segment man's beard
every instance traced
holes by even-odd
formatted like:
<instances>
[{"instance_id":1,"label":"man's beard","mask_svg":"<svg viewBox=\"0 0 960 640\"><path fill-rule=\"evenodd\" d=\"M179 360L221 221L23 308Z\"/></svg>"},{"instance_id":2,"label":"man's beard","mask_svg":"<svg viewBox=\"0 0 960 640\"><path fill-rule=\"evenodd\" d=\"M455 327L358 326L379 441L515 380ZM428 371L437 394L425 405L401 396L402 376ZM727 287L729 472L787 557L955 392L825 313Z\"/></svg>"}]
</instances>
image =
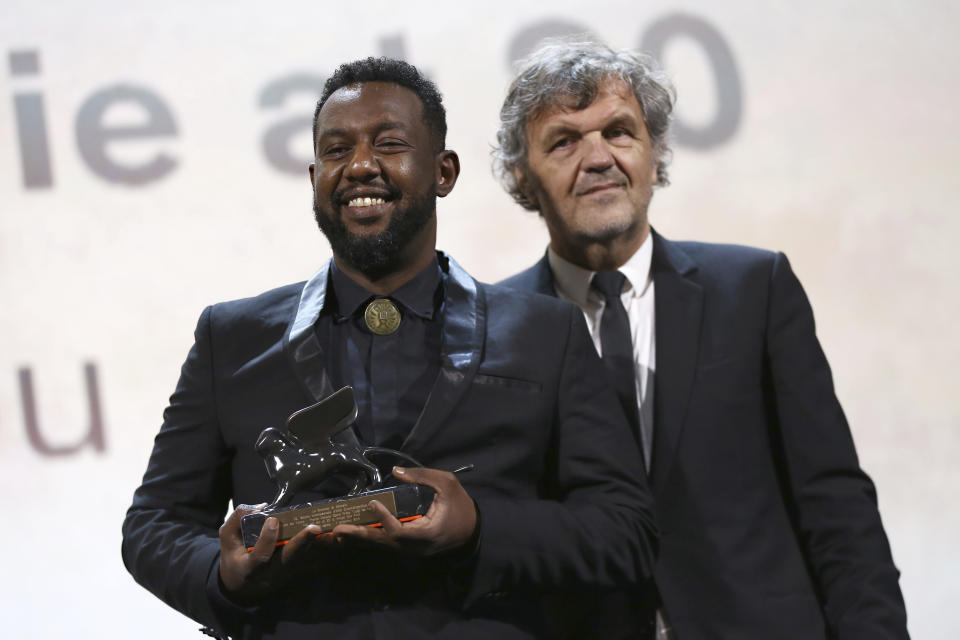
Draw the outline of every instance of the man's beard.
<instances>
[{"instance_id":1,"label":"man's beard","mask_svg":"<svg viewBox=\"0 0 960 640\"><path fill-rule=\"evenodd\" d=\"M318 226L327 238L334 254L348 265L361 272L368 278L375 281L396 270L401 266L403 251L435 215L436 199L436 189L432 189L421 198L410 201L409 205L394 212L385 230L377 234L362 235L350 234L338 212L340 205L334 203L330 214L320 208L316 195L314 195L314 213Z\"/></svg>"}]
</instances>

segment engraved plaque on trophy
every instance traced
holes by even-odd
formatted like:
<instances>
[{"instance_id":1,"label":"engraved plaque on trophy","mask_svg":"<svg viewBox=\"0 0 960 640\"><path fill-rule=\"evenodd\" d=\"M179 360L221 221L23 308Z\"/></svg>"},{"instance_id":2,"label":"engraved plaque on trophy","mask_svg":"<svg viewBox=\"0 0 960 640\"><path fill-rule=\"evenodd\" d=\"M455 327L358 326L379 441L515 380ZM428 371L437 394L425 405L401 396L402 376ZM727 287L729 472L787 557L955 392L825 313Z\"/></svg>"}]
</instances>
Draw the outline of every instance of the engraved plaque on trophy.
<instances>
[{"instance_id":1,"label":"engraved plaque on trophy","mask_svg":"<svg viewBox=\"0 0 960 640\"><path fill-rule=\"evenodd\" d=\"M308 525L316 524L326 533L342 523L374 526L380 526L379 518L367 505L375 498L402 522L421 517L428 509L435 494L432 488L417 484L403 484L385 487L380 469L367 458L371 455L391 456L409 466L423 466L404 453L381 447L363 447L353 438L332 439L353 424L358 412L352 387L346 386L320 402L293 413L288 419L286 432L269 426L260 433L255 448L264 459L268 475L275 483L278 490L274 500L261 511L243 516L241 524L244 545L251 549L258 539L265 519L272 516L280 521L278 544L283 544ZM340 477L353 484L345 495L291 505L295 494L335 477Z\"/></svg>"}]
</instances>

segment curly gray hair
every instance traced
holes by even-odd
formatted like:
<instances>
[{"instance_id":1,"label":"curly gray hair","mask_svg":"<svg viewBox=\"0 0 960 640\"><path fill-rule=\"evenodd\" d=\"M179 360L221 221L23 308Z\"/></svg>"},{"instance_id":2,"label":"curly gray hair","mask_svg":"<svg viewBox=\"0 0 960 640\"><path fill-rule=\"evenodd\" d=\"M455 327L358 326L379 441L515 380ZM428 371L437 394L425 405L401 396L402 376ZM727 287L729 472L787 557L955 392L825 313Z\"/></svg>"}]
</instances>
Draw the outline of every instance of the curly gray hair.
<instances>
[{"instance_id":1,"label":"curly gray hair","mask_svg":"<svg viewBox=\"0 0 960 640\"><path fill-rule=\"evenodd\" d=\"M525 170L528 150L526 131L527 124L548 109L558 106L568 107L572 104L578 110L588 107L594 100L603 84L611 80L621 80L632 89L641 107L646 127L651 140L654 160L657 164L657 186L669 185L667 169L671 154L667 139L675 97L675 91L669 78L652 57L642 52L627 50L615 50L603 44L578 38L548 39L545 44L517 64L517 75L511 84L500 112L500 124L497 134L497 144L492 151L494 173L511 196L526 209L537 210L536 205L521 192L514 169Z\"/></svg>"}]
</instances>

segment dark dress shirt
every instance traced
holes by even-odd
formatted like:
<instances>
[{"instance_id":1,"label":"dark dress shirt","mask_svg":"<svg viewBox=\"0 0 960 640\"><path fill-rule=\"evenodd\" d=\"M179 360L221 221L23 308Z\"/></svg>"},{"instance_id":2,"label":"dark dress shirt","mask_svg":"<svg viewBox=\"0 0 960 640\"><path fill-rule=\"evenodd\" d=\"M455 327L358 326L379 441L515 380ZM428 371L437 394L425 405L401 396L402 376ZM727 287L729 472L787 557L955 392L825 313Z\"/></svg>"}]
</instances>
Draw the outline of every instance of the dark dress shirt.
<instances>
[{"instance_id":1,"label":"dark dress shirt","mask_svg":"<svg viewBox=\"0 0 960 640\"><path fill-rule=\"evenodd\" d=\"M330 276L330 292L316 327L321 344L325 344L329 355L328 372L336 388L353 385L358 408L357 431L365 444L399 449L418 419L440 369L441 351L443 285L438 261L435 257L429 265L409 281L387 296L376 296L351 279L333 264ZM387 297L397 305L402 318L398 329L389 335L376 335L365 325L364 312L369 302L376 297Z\"/></svg>"}]
</instances>

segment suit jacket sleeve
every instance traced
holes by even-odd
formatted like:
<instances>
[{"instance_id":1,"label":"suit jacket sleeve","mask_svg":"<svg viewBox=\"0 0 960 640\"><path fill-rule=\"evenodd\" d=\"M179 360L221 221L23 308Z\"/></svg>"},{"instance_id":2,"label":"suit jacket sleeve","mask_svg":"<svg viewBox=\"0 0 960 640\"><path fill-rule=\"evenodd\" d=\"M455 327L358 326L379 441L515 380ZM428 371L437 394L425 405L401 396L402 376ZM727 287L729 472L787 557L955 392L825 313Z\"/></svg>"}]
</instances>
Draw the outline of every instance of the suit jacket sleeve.
<instances>
[{"instance_id":1,"label":"suit jacket sleeve","mask_svg":"<svg viewBox=\"0 0 960 640\"><path fill-rule=\"evenodd\" d=\"M817 340L811 307L785 256L778 254L773 263L769 298L766 346L769 384L765 390L775 414L770 421L776 426L772 439L775 448L780 447L781 473L785 478L796 527L821 598L830 630L839 638L906 638L905 610L895 568L877 508L875 486L859 466L851 433L834 391L829 366Z\"/></svg>"},{"instance_id":2,"label":"suit jacket sleeve","mask_svg":"<svg viewBox=\"0 0 960 640\"><path fill-rule=\"evenodd\" d=\"M488 496L477 500L482 517L480 551L468 599L530 585L539 590L607 589L645 581L651 574L657 536L651 500L638 448L606 378L581 314L573 305L565 305L567 327L547 471L539 500ZM545 424L530 428L548 428Z\"/></svg>"},{"instance_id":3,"label":"suit jacket sleeve","mask_svg":"<svg viewBox=\"0 0 960 640\"><path fill-rule=\"evenodd\" d=\"M180 379L164 415L163 425L157 437L142 484L137 490L123 525L122 555L125 565L138 582L171 606L200 622L221 630L226 629L225 620L242 621L254 612L234 604L223 596L218 581L219 555L218 527L222 524L230 497L230 451L221 438L216 410L211 341L212 307L201 314L195 333L195 341L182 368Z\"/></svg>"}]
</instances>

